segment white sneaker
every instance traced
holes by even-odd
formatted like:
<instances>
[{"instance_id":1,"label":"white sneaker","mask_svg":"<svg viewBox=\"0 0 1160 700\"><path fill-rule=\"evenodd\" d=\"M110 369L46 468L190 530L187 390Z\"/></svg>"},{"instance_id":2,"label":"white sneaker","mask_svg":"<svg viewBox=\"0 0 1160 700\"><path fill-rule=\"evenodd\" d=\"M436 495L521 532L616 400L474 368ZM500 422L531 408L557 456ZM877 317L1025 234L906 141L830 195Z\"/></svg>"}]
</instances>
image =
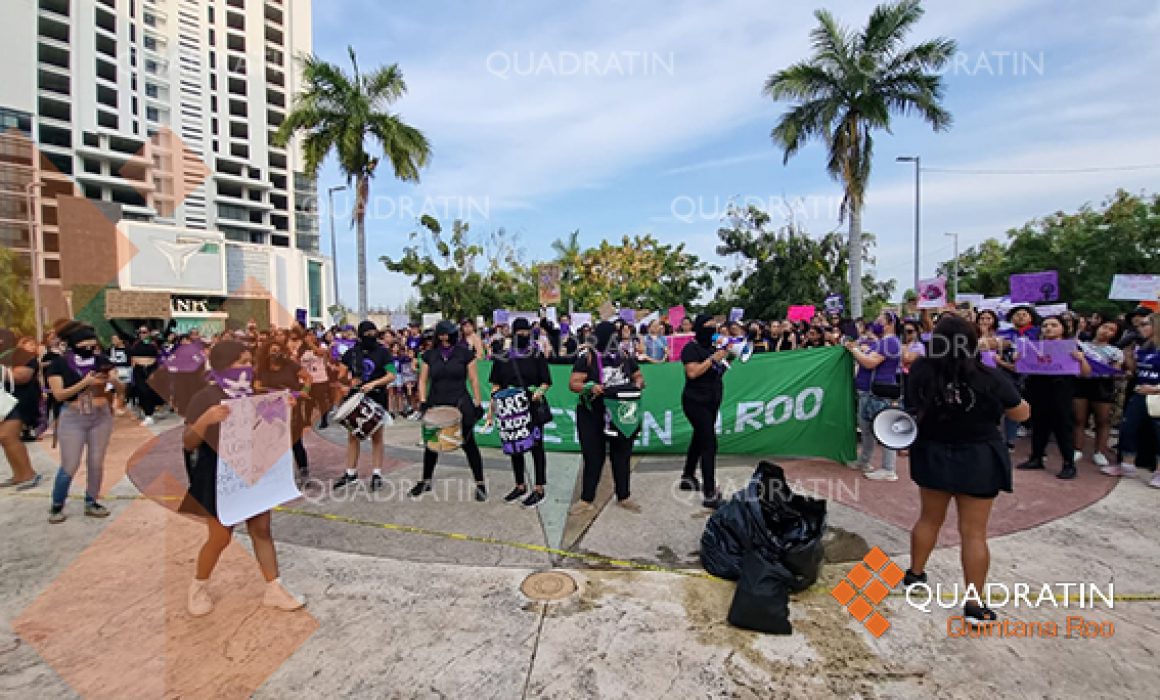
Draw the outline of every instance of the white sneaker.
<instances>
[{"instance_id":1,"label":"white sneaker","mask_svg":"<svg viewBox=\"0 0 1160 700\"><path fill-rule=\"evenodd\" d=\"M1092 462L1096 465L1101 467L1108 466L1109 462L1106 456L1099 452L1095 452L1092 457Z\"/></svg>"},{"instance_id":2,"label":"white sneaker","mask_svg":"<svg viewBox=\"0 0 1160 700\"><path fill-rule=\"evenodd\" d=\"M1082 460L1083 456L1083 452L1080 450L1074 450L1073 455L1073 463L1077 463Z\"/></svg>"},{"instance_id":3,"label":"white sneaker","mask_svg":"<svg viewBox=\"0 0 1160 700\"><path fill-rule=\"evenodd\" d=\"M1157 469L1154 473L1149 483L1150 486L1154 488L1160 488L1160 469Z\"/></svg>"},{"instance_id":4,"label":"white sneaker","mask_svg":"<svg viewBox=\"0 0 1160 700\"><path fill-rule=\"evenodd\" d=\"M191 616L198 617L206 615L210 613L214 606L213 601L208 591L208 581L194 579L190 585L187 597L187 610Z\"/></svg>"},{"instance_id":5,"label":"white sneaker","mask_svg":"<svg viewBox=\"0 0 1160 700\"><path fill-rule=\"evenodd\" d=\"M264 593L263 604L280 610L289 611L297 610L305 606L305 600L289 591L281 582L280 578L268 582L265 594Z\"/></svg>"},{"instance_id":6,"label":"white sneaker","mask_svg":"<svg viewBox=\"0 0 1160 700\"><path fill-rule=\"evenodd\" d=\"M1120 466L1114 465L1108 465L1100 468L1100 472L1105 475L1115 477L1124 476Z\"/></svg>"},{"instance_id":7,"label":"white sneaker","mask_svg":"<svg viewBox=\"0 0 1160 700\"><path fill-rule=\"evenodd\" d=\"M148 416L142 420L140 424L143 427L147 427L151 426L155 424L155 420L152 416Z\"/></svg>"},{"instance_id":8,"label":"white sneaker","mask_svg":"<svg viewBox=\"0 0 1160 700\"><path fill-rule=\"evenodd\" d=\"M1121 463L1119 467L1120 468L1121 476L1130 477L1134 477L1138 472L1137 466L1130 464L1125 464Z\"/></svg>"},{"instance_id":9,"label":"white sneaker","mask_svg":"<svg viewBox=\"0 0 1160 700\"><path fill-rule=\"evenodd\" d=\"M1028 437L1032 433L1022 426L1017 429L1017 436L1021 438Z\"/></svg>"},{"instance_id":10,"label":"white sneaker","mask_svg":"<svg viewBox=\"0 0 1160 700\"><path fill-rule=\"evenodd\" d=\"M874 470L865 472L864 476L868 479L882 481L897 481L898 477L896 471L881 469L876 469Z\"/></svg>"}]
</instances>

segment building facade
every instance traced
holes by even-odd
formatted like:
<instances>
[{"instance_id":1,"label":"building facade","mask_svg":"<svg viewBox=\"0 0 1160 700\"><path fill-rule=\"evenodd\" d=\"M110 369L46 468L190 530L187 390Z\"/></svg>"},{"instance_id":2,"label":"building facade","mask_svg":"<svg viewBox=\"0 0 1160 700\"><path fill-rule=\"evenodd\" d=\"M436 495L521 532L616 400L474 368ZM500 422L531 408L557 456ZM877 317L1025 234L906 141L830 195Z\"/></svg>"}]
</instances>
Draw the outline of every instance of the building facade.
<instances>
[{"instance_id":1,"label":"building facade","mask_svg":"<svg viewBox=\"0 0 1160 700\"><path fill-rule=\"evenodd\" d=\"M171 294L173 312L181 325L219 325L232 298L267 299L272 320L304 311L308 321L326 321L332 266L320 249L316 181L302 170L298 149L277 147L273 138L302 79L295 57L311 51L311 0L13 0L6 3L0 38L9 59L0 95L0 240L38 268L45 316L80 314L77 305L105 297L95 293L75 294L72 287L106 287L125 293ZM92 264L92 255L117 255L114 264ZM90 220L103 217L114 226L97 226Z\"/></svg>"}]
</instances>

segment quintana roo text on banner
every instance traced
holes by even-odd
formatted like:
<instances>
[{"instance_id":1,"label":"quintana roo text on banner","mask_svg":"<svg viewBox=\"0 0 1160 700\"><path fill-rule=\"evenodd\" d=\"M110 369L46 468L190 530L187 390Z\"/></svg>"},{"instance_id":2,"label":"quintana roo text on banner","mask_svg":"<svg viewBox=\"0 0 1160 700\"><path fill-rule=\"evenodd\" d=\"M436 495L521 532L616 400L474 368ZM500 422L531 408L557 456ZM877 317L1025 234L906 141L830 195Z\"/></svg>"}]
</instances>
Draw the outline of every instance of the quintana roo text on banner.
<instances>
[{"instance_id":1,"label":"quintana roo text on banner","mask_svg":"<svg viewBox=\"0 0 1160 700\"><path fill-rule=\"evenodd\" d=\"M792 353L758 354L749 363L736 363L724 376L725 392L717 423L720 453L771 456L819 457L847 463L855 458L854 396L852 359L843 348L821 348ZM681 407L681 394L685 380L681 362L642 366L646 387L642 396L643 425L634 450L638 453L685 453L692 433ZM580 449L575 423L577 395L567 390L571 365L551 365L553 385L547 395L555 420L544 428L544 445L548 451L576 452ZM494 427L485 431L481 424L476 430L479 444L499 448L499 439ZM490 363L481 361L480 376L489 376Z\"/></svg>"}]
</instances>

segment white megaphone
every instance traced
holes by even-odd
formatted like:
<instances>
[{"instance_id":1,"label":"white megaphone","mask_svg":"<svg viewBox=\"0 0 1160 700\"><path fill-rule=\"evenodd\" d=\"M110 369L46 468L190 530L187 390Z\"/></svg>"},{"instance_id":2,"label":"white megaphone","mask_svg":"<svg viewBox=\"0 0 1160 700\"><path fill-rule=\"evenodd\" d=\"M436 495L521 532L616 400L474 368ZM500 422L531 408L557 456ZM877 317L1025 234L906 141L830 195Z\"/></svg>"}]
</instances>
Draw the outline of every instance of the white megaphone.
<instances>
[{"instance_id":1,"label":"white megaphone","mask_svg":"<svg viewBox=\"0 0 1160 700\"><path fill-rule=\"evenodd\" d=\"M872 432L876 440L886 448L894 450L908 449L915 441L918 435L918 424L910 414L900 409L894 408L887 408L876 414L872 423Z\"/></svg>"}]
</instances>

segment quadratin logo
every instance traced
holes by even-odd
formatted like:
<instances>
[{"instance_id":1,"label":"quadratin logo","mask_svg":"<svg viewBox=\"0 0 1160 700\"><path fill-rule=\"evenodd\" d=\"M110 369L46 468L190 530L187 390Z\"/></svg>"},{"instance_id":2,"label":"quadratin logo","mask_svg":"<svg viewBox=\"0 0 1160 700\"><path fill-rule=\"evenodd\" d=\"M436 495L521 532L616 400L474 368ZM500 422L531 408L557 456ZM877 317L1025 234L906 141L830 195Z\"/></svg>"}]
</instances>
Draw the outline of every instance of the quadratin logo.
<instances>
[{"instance_id":1,"label":"quadratin logo","mask_svg":"<svg viewBox=\"0 0 1160 700\"><path fill-rule=\"evenodd\" d=\"M876 545L865 556L831 591L831 595L876 638L881 636L892 626L875 607L904 579L904 572Z\"/></svg>"}]
</instances>

